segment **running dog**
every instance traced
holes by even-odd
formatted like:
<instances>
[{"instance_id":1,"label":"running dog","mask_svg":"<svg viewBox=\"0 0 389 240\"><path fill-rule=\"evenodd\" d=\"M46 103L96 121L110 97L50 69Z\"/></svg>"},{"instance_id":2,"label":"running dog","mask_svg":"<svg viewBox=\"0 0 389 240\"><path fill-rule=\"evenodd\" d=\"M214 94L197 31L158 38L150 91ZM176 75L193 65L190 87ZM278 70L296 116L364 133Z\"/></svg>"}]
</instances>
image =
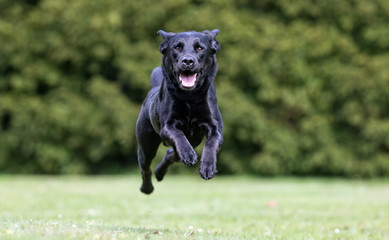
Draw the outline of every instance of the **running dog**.
<instances>
[{"instance_id":1,"label":"running dog","mask_svg":"<svg viewBox=\"0 0 389 240\"><path fill-rule=\"evenodd\" d=\"M186 165L194 165L197 161L197 156L194 150L202 141L205 135L206 141L201 156L199 173L203 179L208 180L214 177L217 172L216 164L217 160L217 154L223 141L222 131L223 125L222 118L218 106L215 88L213 82L217 72L216 52L220 51L220 43L215 39L220 30L215 29L211 31L195 32L168 33L161 30L157 32L164 40L161 44L159 50L162 54L162 66L154 69L151 75L151 88L142 106L136 125L136 135L138 143L138 162L141 169L142 177L141 193L150 194L154 190L151 178L152 173L150 165L161 142L166 146L170 146L160 164L155 168L155 175L158 181L162 180L171 164L175 162L182 162Z\"/></svg>"}]
</instances>

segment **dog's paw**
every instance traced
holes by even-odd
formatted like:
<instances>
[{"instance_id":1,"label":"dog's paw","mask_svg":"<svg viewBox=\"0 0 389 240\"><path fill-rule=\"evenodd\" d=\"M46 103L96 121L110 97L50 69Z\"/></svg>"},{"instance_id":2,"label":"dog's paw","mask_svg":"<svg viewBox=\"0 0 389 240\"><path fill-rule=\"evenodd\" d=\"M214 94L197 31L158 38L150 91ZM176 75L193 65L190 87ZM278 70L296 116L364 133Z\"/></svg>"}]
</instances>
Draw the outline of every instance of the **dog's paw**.
<instances>
[{"instance_id":1,"label":"dog's paw","mask_svg":"<svg viewBox=\"0 0 389 240\"><path fill-rule=\"evenodd\" d=\"M151 183L149 184L142 184L142 187L141 185L140 191L146 194L151 194L153 192L154 188L152 184Z\"/></svg>"},{"instance_id":2,"label":"dog's paw","mask_svg":"<svg viewBox=\"0 0 389 240\"><path fill-rule=\"evenodd\" d=\"M178 152L178 155L181 161L186 165L191 166L196 164L197 160L197 155L193 148L192 147L188 147L182 150L183 151Z\"/></svg>"},{"instance_id":3,"label":"dog's paw","mask_svg":"<svg viewBox=\"0 0 389 240\"><path fill-rule=\"evenodd\" d=\"M217 172L216 165L216 163L212 163L208 164L202 163L200 166L199 172L202 178L206 180L209 180L213 178Z\"/></svg>"},{"instance_id":4,"label":"dog's paw","mask_svg":"<svg viewBox=\"0 0 389 240\"><path fill-rule=\"evenodd\" d=\"M167 167L165 167L161 162L155 169L155 174L156 178L158 181L162 181L167 172Z\"/></svg>"},{"instance_id":5,"label":"dog's paw","mask_svg":"<svg viewBox=\"0 0 389 240\"><path fill-rule=\"evenodd\" d=\"M151 177L151 171L149 172L142 172L142 184L140 188L140 191L146 194L151 194L153 192L154 188L152 184Z\"/></svg>"}]
</instances>

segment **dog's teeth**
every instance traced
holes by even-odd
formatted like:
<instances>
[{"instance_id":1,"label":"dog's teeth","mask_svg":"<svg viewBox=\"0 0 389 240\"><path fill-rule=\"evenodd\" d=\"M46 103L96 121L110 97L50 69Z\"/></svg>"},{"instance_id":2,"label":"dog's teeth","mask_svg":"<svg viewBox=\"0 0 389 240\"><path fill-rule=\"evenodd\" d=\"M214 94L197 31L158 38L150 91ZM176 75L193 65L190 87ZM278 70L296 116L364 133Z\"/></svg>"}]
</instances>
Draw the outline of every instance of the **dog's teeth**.
<instances>
[{"instance_id":1,"label":"dog's teeth","mask_svg":"<svg viewBox=\"0 0 389 240\"><path fill-rule=\"evenodd\" d=\"M179 79L183 86L186 87L193 87L196 81L197 75L198 74L191 74L187 75L183 73L179 75Z\"/></svg>"}]
</instances>

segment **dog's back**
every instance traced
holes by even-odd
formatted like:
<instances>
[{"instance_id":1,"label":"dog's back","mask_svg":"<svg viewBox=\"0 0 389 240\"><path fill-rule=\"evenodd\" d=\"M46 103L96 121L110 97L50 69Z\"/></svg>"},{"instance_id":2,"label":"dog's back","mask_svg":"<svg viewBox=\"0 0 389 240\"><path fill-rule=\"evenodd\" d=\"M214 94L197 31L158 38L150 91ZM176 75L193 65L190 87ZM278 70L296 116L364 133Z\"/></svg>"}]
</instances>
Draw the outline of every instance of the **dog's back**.
<instances>
[{"instance_id":1,"label":"dog's back","mask_svg":"<svg viewBox=\"0 0 389 240\"><path fill-rule=\"evenodd\" d=\"M151 88L160 87L162 83L163 77L162 69L161 67L157 67L153 69L151 76L151 80L150 82Z\"/></svg>"}]
</instances>

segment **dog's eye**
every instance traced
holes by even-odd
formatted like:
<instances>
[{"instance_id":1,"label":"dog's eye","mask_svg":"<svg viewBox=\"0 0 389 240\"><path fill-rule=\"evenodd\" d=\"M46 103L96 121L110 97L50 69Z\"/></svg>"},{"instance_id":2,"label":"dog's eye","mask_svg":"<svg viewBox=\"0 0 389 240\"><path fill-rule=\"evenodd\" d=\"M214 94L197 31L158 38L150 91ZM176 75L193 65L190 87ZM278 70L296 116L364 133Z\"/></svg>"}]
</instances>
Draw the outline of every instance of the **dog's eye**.
<instances>
[{"instance_id":1,"label":"dog's eye","mask_svg":"<svg viewBox=\"0 0 389 240\"><path fill-rule=\"evenodd\" d=\"M196 51L200 51L204 50L204 48L200 46L196 46L195 49Z\"/></svg>"},{"instance_id":2,"label":"dog's eye","mask_svg":"<svg viewBox=\"0 0 389 240\"><path fill-rule=\"evenodd\" d=\"M179 51L181 50L181 46L178 45L174 47L174 50Z\"/></svg>"}]
</instances>

